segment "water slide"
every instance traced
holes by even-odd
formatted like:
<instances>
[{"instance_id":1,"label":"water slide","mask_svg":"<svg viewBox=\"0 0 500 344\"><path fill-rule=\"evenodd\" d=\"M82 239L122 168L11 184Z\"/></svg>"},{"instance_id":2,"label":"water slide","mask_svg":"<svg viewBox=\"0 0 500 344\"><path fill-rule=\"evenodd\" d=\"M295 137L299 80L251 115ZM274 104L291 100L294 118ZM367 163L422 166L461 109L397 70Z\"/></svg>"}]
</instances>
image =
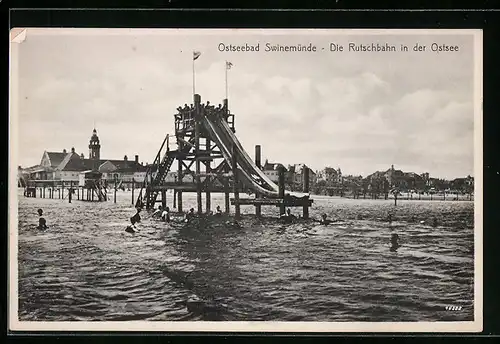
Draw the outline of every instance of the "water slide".
<instances>
[{"instance_id":1,"label":"water slide","mask_svg":"<svg viewBox=\"0 0 500 344\"><path fill-rule=\"evenodd\" d=\"M244 183L258 193L271 198L279 198L279 187L265 175L261 169L257 167L255 163L246 152L230 127L226 121L216 118L209 118L205 116L203 124L212 137L212 140L216 142L226 160L230 165L232 160L233 146L235 147L237 161L240 167L239 171L239 175ZM308 194L285 191L285 195L300 198L308 196Z\"/></svg>"}]
</instances>

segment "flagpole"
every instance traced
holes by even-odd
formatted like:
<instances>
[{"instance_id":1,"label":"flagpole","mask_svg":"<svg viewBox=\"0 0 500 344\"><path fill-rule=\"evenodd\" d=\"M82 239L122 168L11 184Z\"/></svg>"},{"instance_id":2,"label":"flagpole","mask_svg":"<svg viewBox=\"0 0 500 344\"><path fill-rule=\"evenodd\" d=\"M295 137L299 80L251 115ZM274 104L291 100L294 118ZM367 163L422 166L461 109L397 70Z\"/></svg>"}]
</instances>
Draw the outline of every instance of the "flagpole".
<instances>
[{"instance_id":1,"label":"flagpole","mask_svg":"<svg viewBox=\"0 0 500 344\"><path fill-rule=\"evenodd\" d=\"M193 76L193 97L195 93L195 66L194 51L193 52L192 62Z\"/></svg>"},{"instance_id":2,"label":"flagpole","mask_svg":"<svg viewBox=\"0 0 500 344\"><path fill-rule=\"evenodd\" d=\"M228 99L228 69L227 62L226 60L225 67L225 99Z\"/></svg>"}]
</instances>

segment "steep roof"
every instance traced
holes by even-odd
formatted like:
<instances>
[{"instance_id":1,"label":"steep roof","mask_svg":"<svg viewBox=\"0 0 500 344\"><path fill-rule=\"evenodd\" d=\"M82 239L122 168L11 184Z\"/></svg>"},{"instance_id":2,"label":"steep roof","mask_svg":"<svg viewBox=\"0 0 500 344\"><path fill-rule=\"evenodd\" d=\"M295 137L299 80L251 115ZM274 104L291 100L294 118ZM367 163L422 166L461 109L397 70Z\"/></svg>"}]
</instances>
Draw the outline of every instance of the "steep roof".
<instances>
[{"instance_id":1,"label":"steep roof","mask_svg":"<svg viewBox=\"0 0 500 344\"><path fill-rule=\"evenodd\" d=\"M55 168L55 167L59 166L64 159L66 157L67 153L61 152L46 152L49 158L51 165L51 167Z\"/></svg>"},{"instance_id":2,"label":"steep roof","mask_svg":"<svg viewBox=\"0 0 500 344\"><path fill-rule=\"evenodd\" d=\"M279 163L269 163L267 160L262 167L264 168L262 169L266 171L277 170L280 166L284 167L284 165ZM285 169L286 171L286 168Z\"/></svg>"},{"instance_id":3,"label":"steep roof","mask_svg":"<svg viewBox=\"0 0 500 344\"><path fill-rule=\"evenodd\" d=\"M316 173L310 168L306 165L304 164L295 164L289 166L289 171L294 173L298 173L298 174L302 173L302 172L304 168L308 168L309 169L309 173L313 175L316 175Z\"/></svg>"},{"instance_id":4,"label":"steep roof","mask_svg":"<svg viewBox=\"0 0 500 344\"><path fill-rule=\"evenodd\" d=\"M88 168L90 167L85 164L85 159L81 159L81 157L76 153L69 153L67 158L65 159L66 165L62 165L62 171L84 171L90 169Z\"/></svg>"}]
</instances>

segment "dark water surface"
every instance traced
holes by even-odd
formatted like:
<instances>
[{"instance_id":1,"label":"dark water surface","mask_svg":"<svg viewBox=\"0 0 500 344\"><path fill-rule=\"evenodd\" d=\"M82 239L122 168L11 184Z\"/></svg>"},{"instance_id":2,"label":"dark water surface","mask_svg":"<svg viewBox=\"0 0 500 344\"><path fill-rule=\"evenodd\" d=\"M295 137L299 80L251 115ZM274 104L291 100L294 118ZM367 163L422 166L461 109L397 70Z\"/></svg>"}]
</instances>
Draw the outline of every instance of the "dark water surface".
<instances>
[{"instance_id":1,"label":"dark water surface","mask_svg":"<svg viewBox=\"0 0 500 344\"><path fill-rule=\"evenodd\" d=\"M92 203L19 197L19 320L59 321L78 320L212 320L351 321L436 321L473 320L474 235L473 224L473 203L464 201L400 201L396 208L391 201L356 200L316 197L310 216L317 218L324 212L343 221L329 226L321 226L310 221L287 225L270 218L259 220L252 216L253 207L242 207L241 228L236 228L221 221L199 221L190 226L169 225L151 220L146 212L142 213L143 219L138 233L130 234L123 231L134 212L129 193L119 192L118 203ZM49 228L45 233L36 230L38 208L43 208ZM391 233L399 233L402 246L396 253L389 250ZM277 208L263 206L263 214L277 216ZM194 205L195 197L185 194L185 209ZM213 205L223 205L222 195L213 195ZM385 220L389 211L393 212L394 222L390 226ZM445 311L447 305L462 306L460 311ZM435 215L440 222L437 228L430 226Z\"/></svg>"}]
</instances>

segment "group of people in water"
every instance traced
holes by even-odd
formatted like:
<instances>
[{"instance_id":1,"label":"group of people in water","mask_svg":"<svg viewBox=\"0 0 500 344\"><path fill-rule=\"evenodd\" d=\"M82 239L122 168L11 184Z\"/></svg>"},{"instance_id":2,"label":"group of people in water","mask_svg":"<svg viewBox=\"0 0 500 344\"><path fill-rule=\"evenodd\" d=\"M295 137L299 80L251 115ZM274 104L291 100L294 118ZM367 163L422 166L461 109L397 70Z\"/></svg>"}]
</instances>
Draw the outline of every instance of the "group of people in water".
<instances>
[{"instance_id":1,"label":"group of people in water","mask_svg":"<svg viewBox=\"0 0 500 344\"><path fill-rule=\"evenodd\" d=\"M286 213L280 215L280 220L285 223L291 223L297 220L298 219L295 215L291 213L291 209L287 208ZM317 222L323 225L328 225L334 222L335 221L327 219L327 214L322 214L321 219L319 220L313 219L314 222Z\"/></svg>"},{"instance_id":2,"label":"group of people in water","mask_svg":"<svg viewBox=\"0 0 500 344\"><path fill-rule=\"evenodd\" d=\"M170 209L168 206L164 208L160 205L153 213L151 217L164 222L171 222L172 220ZM125 231L129 233L136 233L138 230L136 225L141 222L141 218L140 214L143 207L138 206L136 209L136 213L130 218L131 225L126 227ZM298 218L293 214L292 214L290 209L287 209L285 213L280 215L280 221L289 224L295 222ZM37 229L42 231L48 229L47 223L43 215L43 209L38 209L37 211L39 218ZM399 235L394 233L391 236L391 245L390 250L394 252L402 245L399 242ZM180 220L176 220L176 222L180 222L189 223L196 215L193 207ZM313 221L323 225L328 225L336 221L334 220L329 220L327 214L322 214L321 219L314 219ZM217 206L215 212L211 211L209 216L222 217L223 214L220 206ZM435 228L438 224L437 218L434 215L432 222L432 224ZM393 215L389 212L387 220L391 224L393 220ZM233 227L240 227L238 223L235 220L232 224ZM412 216L412 222L416 221L415 216ZM425 221L421 221L421 223L425 223Z\"/></svg>"},{"instance_id":3,"label":"group of people in water","mask_svg":"<svg viewBox=\"0 0 500 344\"><path fill-rule=\"evenodd\" d=\"M171 215L170 209L168 206L164 208L160 205L153 213L151 217L152 219L159 220L165 222L169 222L173 221ZM130 233L134 233L138 231L136 224L141 221L140 213L142 208L137 206L136 210L136 214L130 218L131 225L127 226L125 231ZM175 220L175 222L181 222L188 223L192 221L196 215L193 207L179 220ZM209 216L222 217L222 212L221 207L217 205L215 214L212 210Z\"/></svg>"}]
</instances>

